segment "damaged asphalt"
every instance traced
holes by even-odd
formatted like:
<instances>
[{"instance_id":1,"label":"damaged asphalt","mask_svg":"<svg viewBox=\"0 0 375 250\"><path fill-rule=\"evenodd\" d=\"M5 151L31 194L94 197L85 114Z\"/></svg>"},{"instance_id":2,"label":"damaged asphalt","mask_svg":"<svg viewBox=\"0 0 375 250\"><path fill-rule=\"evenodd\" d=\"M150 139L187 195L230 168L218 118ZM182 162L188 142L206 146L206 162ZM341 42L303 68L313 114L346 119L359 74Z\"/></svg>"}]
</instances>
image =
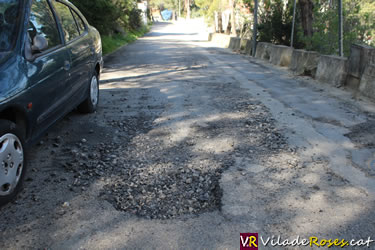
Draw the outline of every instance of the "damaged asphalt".
<instances>
[{"instance_id":1,"label":"damaged asphalt","mask_svg":"<svg viewBox=\"0 0 375 250\"><path fill-rule=\"evenodd\" d=\"M0 209L0 248L63 249L139 249L143 248L164 249L239 249L239 233L256 232L263 236L280 235L284 238L317 236L326 238L367 239L375 230L375 170L371 164L375 159L374 131L375 117L375 105L344 90L331 87L307 78L293 76L283 68L276 68L258 60L218 48L205 41L204 27L199 23L156 23L148 35L108 56L101 77L100 107L95 114L83 115L74 111L57 124L28 154L29 164L24 188L17 200Z\"/></svg>"}]
</instances>

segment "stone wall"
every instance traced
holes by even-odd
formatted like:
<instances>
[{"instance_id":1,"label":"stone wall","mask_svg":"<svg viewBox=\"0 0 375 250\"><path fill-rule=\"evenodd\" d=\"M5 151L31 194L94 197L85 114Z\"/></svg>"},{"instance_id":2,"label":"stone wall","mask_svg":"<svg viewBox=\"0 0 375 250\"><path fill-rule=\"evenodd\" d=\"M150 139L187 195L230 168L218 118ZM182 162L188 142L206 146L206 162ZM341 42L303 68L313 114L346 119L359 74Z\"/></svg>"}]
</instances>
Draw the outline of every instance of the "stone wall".
<instances>
[{"instance_id":1,"label":"stone wall","mask_svg":"<svg viewBox=\"0 0 375 250\"><path fill-rule=\"evenodd\" d=\"M287 67L296 75L306 75L311 76L321 82L329 84L338 87L345 86L350 88L364 96L368 97L375 100L375 48L361 45L352 45L350 58L326 55L321 55L316 52L294 49L290 47L279 45L274 45L270 43L258 42L255 57L269 62L275 65ZM252 41L247 39L242 39L223 34L214 33L209 35L209 39L219 47L225 48L229 48L235 51L239 51L247 55L251 55L252 47Z\"/></svg>"},{"instance_id":2,"label":"stone wall","mask_svg":"<svg viewBox=\"0 0 375 250\"><path fill-rule=\"evenodd\" d=\"M292 54L291 65L290 63L289 68L294 74L299 75L308 75L314 77L315 77L317 69L320 56L320 54L316 52L301 50L294 49Z\"/></svg>"},{"instance_id":3,"label":"stone wall","mask_svg":"<svg viewBox=\"0 0 375 250\"><path fill-rule=\"evenodd\" d=\"M251 55L252 47L252 41L248 39L241 39L240 45L240 49L241 53L248 55Z\"/></svg>"},{"instance_id":4,"label":"stone wall","mask_svg":"<svg viewBox=\"0 0 375 250\"><path fill-rule=\"evenodd\" d=\"M375 64L368 64L365 68L365 69L361 78L359 89L359 90L361 94L374 100L375 100Z\"/></svg>"},{"instance_id":5,"label":"stone wall","mask_svg":"<svg viewBox=\"0 0 375 250\"><path fill-rule=\"evenodd\" d=\"M270 55L270 62L275 65L280 66L288 67L290 65L292 57L293 49L293 48L281 45L274 45L269 49L271 50Z\"/></svg>"},{"instance_id":6,"label":"stone wall","mask_svg":"<svg viewBox=\"0 0 375 250\"><path fill-rule=\"evenodd\" d=\"M237 37L230 37L230 39L229 48L233 50L238 51L240 50L240 45L241 39Z\"/></svg>"},{"instance_id":7,"label":"stone wall","mask_svg":"<svg viewBox=\"0 0 375 250\"><path fill-rule=\"evenodd\" d=\"M257 43L256 55L254 56L257 58L263 59L268 61L270 59L271 49L273 45L274 44L262 42L258 42L260 43Z\"/></svg>"},{"instance_id":8,"label":"stone wall","mask_svg":"<svg viewBox=\"0 0 375 250\"><path fill-rule=\"evenodd\" d=\"M319 61L317 69L316 78L316 79L320 81L337 87L344 86L346 81L347 73L347 69L348 59L343 57L334 56L326 55L321 55Z\"/></svg>"}]
</instances>

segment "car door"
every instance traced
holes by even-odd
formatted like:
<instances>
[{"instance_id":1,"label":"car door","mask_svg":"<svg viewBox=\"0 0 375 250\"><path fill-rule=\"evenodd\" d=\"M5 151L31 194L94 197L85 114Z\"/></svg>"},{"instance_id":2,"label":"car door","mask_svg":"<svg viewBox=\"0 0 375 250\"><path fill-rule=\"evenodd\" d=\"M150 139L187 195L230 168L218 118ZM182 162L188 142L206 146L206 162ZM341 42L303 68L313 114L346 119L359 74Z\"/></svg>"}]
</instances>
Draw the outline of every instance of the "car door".
<instances>
[{"instance_id":1,"label":"car door","mask_svg":"<svg viewBox=\"0 0 375 250\"><path fill-rule=\"evenodd\" d=\"M42 51L32 51L31 59L29 57L26 63L28 81L31 89L30 90L33 106L32 110L33 116L36 121L34 130L43 130L59 118L64 112L64 104L67 100L67 86L69 75L70 65L71 65L69 52L64 46L62 40L62 35L57 24L56 18L47 0L34 0L31 7L28 30L29 46L33 46L33 40L36 35L44 36L48 43L48 48Z\"/></svg>"},{"instance_id":2,"label":"car door","mask_svg":"<svg viewBox=\"0 0 375 250\"><path fill-rule=\"evenodd\" d=\"M82 20L76 12L67 5L61 2L57 1L53 1L54 7L59 17L64 34L66 45L68 50L70 54L72 65L71 70L70 89L71 93L75 98L80 95L84 95L87 91L80 91L89 86L88 83L92 72L89 70L93 67L90 66L92 54L91 49L90 42L89 44L90 39L88 35L87 30Z\"/></svg>"}]
</instances>

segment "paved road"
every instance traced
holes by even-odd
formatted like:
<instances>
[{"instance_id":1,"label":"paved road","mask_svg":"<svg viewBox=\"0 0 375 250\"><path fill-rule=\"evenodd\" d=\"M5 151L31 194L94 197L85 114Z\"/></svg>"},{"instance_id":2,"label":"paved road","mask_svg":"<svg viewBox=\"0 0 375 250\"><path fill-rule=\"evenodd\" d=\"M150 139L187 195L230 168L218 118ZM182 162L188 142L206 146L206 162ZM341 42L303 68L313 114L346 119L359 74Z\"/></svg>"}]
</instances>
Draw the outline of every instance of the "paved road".
<instances>
[{"instance_id":1,"label":"paved road","mask_svg":"<svg viewBox=\"0 0 375 250\"><path fill-rule=\"evenodd\" d=\"M96 114L82 116L75 111L55 126L29 154L29 170L24 189L17 201L0 209L0 248L108 249L238 249L240 232L257 232L265 238L280 235L283 239L314 236L328 238L362 239L374 238L375 167L372 162L375 158L375 105L365 100L358 100L345 91L328 87L305 78L293 76L283 69L219 48L205 41L204 27L199 22L188 24L181 22L176 24L158 23L147 36L108 57L101 81L100 108Z\"/></svg>"}]
</instances>

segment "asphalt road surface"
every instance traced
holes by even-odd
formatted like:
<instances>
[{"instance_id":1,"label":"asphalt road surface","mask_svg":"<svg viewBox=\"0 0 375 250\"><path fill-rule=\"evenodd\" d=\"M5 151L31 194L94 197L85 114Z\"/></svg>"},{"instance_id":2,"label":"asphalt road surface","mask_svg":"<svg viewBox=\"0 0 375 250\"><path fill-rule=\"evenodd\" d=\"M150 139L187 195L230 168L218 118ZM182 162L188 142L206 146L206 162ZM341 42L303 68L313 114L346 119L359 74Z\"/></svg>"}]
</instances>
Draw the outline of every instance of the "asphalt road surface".
<instances>
[{"instance_id":1,"label":"asphalt road surface","mask_svg":"<svg viewBox=\"0 0 375 250\"><path fill-rule=\"evenodd\" d=\"M0 249L36 248L44 249L239 249L240 233L258 233L264 238L280 235L282 239L308 238L314 236L320 239L375 239L375 105L340 89L333 88L306 78L293 76L284 69L274 67L264 62L220 48L205 41L204 25L198 22L156 23L147 36L107 57L101 80L100 106L96 114L84 115L74 111L57 124L29 153L29 169L23 190L16 201L0 209ZM291 248L279 246L273 249Z\"/></svg>"}]
</instances>

